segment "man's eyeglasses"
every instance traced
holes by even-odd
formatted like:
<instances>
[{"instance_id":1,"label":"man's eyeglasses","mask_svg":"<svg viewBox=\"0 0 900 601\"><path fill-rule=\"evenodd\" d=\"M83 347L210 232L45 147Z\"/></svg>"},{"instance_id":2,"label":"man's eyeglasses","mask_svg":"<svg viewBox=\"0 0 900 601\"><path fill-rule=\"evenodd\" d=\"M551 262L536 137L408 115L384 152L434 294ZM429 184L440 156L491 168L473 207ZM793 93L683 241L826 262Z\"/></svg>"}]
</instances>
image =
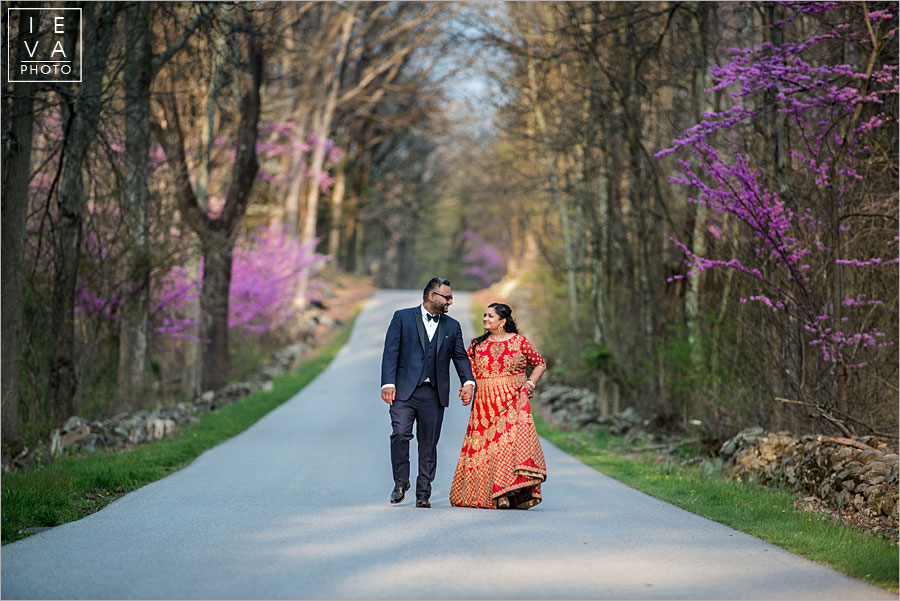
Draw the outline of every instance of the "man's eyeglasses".
<instances>
[{"instance_id":1,"label":"man's eyeglasses","mask_svg":"<svg viewBox=\"0 0 900 601\"><path fill-rule=\"evenodd\" d=\"M452 295L446 296L448 295L444 295L435 291L431 291L435 294L444 298L449 301L451 301L453 300L453 296Z\"/></svg>"}]
</instances>

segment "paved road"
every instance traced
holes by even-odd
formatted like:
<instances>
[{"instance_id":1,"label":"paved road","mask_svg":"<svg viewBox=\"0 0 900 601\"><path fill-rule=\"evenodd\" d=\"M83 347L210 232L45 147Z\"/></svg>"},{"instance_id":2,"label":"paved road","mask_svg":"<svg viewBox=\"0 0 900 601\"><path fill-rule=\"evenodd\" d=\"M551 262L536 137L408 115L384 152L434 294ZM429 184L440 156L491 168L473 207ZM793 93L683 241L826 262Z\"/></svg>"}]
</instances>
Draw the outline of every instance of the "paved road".
<instances>
[{"instance_id":1,"label":"paved road","mask_svg":"<svg viewBox=\"0 0 900 601\"><path fill-rule=\"evenodd\" d=\"M392 484L389 460L387 408L378 395L381 345L392 310L416 303L417 291L388 291L377 294L361 314L349 343L325 372L300 393L244 433L203 454L186 469L127 495L96 514L2 547L2 598L181 599L749 599L897 599L892 595L753 538L644 495L581 464L545 442L544 447L550 475L541 505L523 513L449 507L448 490L465 429L467 410L456 402L446 412L431 510L414 508L411 494L400 506L387 503ZM458 292L452 311L471 335L469 296Z\"/></svg>"}]
</instances>

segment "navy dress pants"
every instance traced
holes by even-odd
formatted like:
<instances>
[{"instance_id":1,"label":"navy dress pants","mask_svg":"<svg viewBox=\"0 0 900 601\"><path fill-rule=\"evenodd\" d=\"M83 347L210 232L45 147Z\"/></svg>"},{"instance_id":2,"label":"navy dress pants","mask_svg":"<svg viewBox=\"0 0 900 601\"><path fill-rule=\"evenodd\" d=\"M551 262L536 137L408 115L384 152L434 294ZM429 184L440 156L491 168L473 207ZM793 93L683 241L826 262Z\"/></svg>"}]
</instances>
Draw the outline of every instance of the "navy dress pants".
<instances>
[{"instance_id":1,"label":"navy dress pants","mask_svg":"<svg viewBox=\"0 0 900 601\"><path fill-rule=\"evenodd\" d=\"M395 400L390 407L392 433L390 439L391 459L395 485L402 486L409 482L410 470L409 443L413 436L413 425L415 421L418 453L418 476L416 482L416 497L431 498L431 484L435 477L437 456L436 449L441 430L444 408L440 403L436 388L431 387L428 382L417 387L409 399L403 401Z\"/></svg>"}]
</instances>

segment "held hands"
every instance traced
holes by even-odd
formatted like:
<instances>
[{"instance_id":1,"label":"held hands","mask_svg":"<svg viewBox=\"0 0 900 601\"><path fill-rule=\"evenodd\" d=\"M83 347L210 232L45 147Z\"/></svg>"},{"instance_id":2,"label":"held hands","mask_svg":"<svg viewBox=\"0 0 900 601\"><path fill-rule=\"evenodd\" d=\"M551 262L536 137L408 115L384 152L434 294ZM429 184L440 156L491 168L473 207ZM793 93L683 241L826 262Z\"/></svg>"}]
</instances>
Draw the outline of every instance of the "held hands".
<instances>
[{"instance_id":1,"label":"held hands","mask_svg":"<svg viewBox=\"0 0 900 601\"><path fill-rule=\"evenodd\" d=\"M473 385L469 384L469 385L462 387L459 392L459 398L461 399L464 406L468 405L472 400L472 394L474 389Z\"/></svg>"}]
</instances>

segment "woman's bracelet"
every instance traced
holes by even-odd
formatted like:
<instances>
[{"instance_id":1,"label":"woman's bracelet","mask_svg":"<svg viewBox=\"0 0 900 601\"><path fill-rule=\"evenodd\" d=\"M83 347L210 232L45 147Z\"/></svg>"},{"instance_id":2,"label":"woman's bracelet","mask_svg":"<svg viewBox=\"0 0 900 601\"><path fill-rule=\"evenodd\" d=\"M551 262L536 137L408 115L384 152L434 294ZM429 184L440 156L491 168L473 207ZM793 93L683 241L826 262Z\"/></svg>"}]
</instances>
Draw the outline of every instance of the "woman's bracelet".
<instances>
[{"instance_id":1,"label":"woman's bracelet","mask_svg":"<svg viewBox=\"0 0 900 601\"><path fill-rule=\"evenodd\" d=\"M527 381L526 379L526 384L530 384L533 391L536 387L536 386L535 382L529 379Z\"/></svg>"}]
</instances>

